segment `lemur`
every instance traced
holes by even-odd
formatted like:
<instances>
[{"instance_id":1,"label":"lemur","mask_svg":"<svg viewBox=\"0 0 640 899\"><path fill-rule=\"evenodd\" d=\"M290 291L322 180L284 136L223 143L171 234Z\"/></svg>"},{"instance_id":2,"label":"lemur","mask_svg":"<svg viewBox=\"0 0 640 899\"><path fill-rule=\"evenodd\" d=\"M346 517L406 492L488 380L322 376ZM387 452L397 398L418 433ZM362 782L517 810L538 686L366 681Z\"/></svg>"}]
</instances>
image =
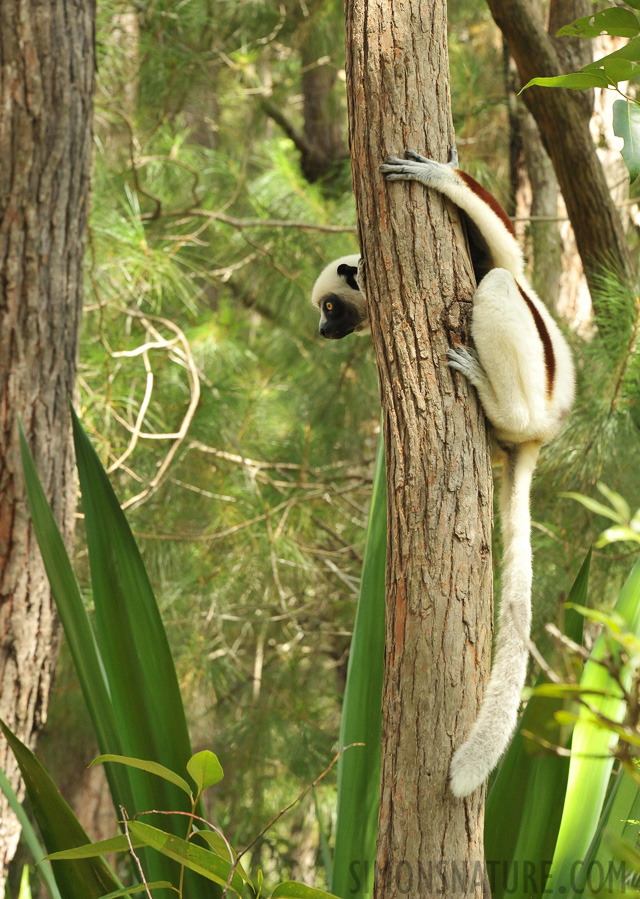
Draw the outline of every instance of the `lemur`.
<instances>
[{"instance_id":1,"label":"lemur","mask_svg":"<svg viewBox=\"0 0 640 899\"><path fill-rule=\"evenodd\" d=\"M521 693L526 677L531 616L532 561L531 557L530 486L541 446L558 433L570 410L574 394L574 371L570 349L547 309L529 285L524 272L524 260L511 221L496 199L472 178L457 169L457 151L453 147L449 163L436 162L407 149L405 160L390 156L380 168L388 181L416 181L443 194L461 210L467 222L471 255L478 284L473 300L471 332L475 350L460 346L447 350L448 366L464 375L475 387L493 431L494 461L501 461L504 467L499 503L504 552L498 628L492 670L476 721L463 745L454 752L450 767L451 790L457 797L466 797L483 784L503 754L516 726ZM312 302L320 311L320 335L335 339L368 330L363 265L358 254L339 258L324 269L313 287Z\"/></svg>"}]
</instances>

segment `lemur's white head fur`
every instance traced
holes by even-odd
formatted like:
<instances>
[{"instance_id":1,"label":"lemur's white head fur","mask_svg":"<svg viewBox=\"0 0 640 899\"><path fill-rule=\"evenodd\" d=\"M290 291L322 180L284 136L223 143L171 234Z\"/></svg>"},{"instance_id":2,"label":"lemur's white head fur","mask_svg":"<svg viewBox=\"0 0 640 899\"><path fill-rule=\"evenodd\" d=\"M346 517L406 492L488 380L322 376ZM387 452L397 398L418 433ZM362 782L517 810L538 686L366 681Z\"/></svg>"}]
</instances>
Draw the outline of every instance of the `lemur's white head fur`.
<instances>
[{"instance_id":1,"label":"lemur's white head fur","mask_svg":"<svg viewBox=\"0 0 640 899\"><path fill-rule=\"evenodd\" d=\"M323 337L331 339L340 339L353 332L364 333L369 329L365 296L360 290L356 279L360 255L352 254L335 260L325 267L315 282L310 301L320 312L319 332Z\"/></svg>"}]
</instances>

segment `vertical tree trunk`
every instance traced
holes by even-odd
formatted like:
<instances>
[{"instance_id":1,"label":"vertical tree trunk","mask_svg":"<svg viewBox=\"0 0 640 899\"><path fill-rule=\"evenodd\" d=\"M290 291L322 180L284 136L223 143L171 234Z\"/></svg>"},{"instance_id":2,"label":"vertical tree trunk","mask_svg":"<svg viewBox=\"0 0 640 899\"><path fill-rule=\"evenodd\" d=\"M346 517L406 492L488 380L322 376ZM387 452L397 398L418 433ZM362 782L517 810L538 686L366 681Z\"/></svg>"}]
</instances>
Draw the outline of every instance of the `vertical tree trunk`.
<instances>
[{"instance_id":1,"label":"vertical tree trunk","mask_svg":"<svg viewBox=\"0 0 640 899\"><path fill-rule=\"evenodd\" d=\"M82 262L90 177L95 8L93 0L2 0L0 7L0 203L0 715L28 745L33 745L45 720L53 668L56 658L56 620L47 582L28 517L18 443L18 417L23 423L45 488L64 536L70 541L75 503L75 485L68 405L75 383L82 287ZM18 826L0 795L0 881L17 842ZM4 742L0 746L0 761L15 788L18 784L17 768Z\"/></svg>"},{"instance_id":2,"label":"vertical tree trunk","mask_svg":"<svg viewBox=\"0 0 640 899\"><path fill-rule=\"evenodd\" d=\"M388 490L387 609L380 812L375 897L484 894L483 790L464 802L453 797L448 786L449 761L474 720L488 671L491 646L491 478L484 419L473 391L450 374L444 353L452 340L465 343L473 290L470 265L455 214L437 195L416 184L386 184L377 169L387 154L399 155L406 146L444 161L453 142L450 109L445 2L354 0L347 4L347 86L354 181L374 346L378 365L384 417Z\"/></svg>"}]
</instances>

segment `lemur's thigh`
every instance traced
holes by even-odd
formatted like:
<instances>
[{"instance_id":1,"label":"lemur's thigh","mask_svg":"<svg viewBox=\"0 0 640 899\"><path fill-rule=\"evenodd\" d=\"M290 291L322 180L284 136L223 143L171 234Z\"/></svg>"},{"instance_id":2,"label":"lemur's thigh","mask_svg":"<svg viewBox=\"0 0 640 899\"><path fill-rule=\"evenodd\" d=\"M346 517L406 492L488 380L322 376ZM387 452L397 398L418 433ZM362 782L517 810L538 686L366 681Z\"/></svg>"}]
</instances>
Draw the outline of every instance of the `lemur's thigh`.
<instances>
[{"instance_id":1,"label":"lemur's thigh","mask_svg":"<svg viewBox=\"0 0 640 899\"><path fill-rule=\"evenodd\" d=\"M504 269L493 269L481 282L474 297L471 331L477 354L487 381L484 389L478 388L485 411L496 428L511 434L514 440L524 435L539 413L539 406L545 402L546 379L543 348L533 317L512 275Z\"/></svg>"}]
</instances>

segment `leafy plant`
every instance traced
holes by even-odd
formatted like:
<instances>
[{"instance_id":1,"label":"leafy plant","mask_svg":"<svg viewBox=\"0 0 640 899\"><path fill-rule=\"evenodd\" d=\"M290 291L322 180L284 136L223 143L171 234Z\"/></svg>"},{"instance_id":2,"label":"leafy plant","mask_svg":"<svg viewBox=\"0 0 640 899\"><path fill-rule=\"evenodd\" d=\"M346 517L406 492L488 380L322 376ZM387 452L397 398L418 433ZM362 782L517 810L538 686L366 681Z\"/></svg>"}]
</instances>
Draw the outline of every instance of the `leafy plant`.
<instances>
[{"instance_id":1,"label":"leafy plant","mask_svg":"<svg viewBox=\"0 0 640 899\"><path fill-rule=\"evenodd\" d=\"M584 66L576 72L558 76L533 78L524 86L523 90L535 85L543 87L559 87L574 90L585 90L596 87L615 90L622 97L613 104L613 121L614 133L625 140L622 155L632 182L640 175L640 104L635 97L624 93L619 84L636 78L640 73L640 19L629 9L614 6L585 17L581 17L558 30L557 36L593 38L604 34L631 38L626 45L594 62ZM640 3L636 0L625 0L628 6L640 11Z\"/></svg>"},{"instance_id":2,"label":"leafy plant","mask_svg":"<svg viewBox=\"0 0 640 899\"><path fill-rule=\"evenodd\" d=\"M59 532L39 480L24 434L21 438L24 471L32 517L47 572L102 753L96 761L105 764L115 808L120 814L123 834L94 845L36 757L4 724L0 724L18 762L55 878L51 892L72 899L124 896L147 889L173 889L182 897L218 896L232 890L240 896L247 888L253 897L264 895L260 875L253 886L225 838L202 817L201 793L221 780L223 771L215 755L207 750L193 756L173 662L157 605L138 549L105 472L77 418L73 414L73 432L82 495L96 615L96 639ZM134 854L143 885L125 888L101 858L103 853L125 851ZM271 896L298 899L320 899L330 894L290 882L277 886ZM186 770L196 789L179 772ZM38 842L30 840L35 855ZM129 755L133 749L145 755Z\"/></svg>"}]
</instances>

